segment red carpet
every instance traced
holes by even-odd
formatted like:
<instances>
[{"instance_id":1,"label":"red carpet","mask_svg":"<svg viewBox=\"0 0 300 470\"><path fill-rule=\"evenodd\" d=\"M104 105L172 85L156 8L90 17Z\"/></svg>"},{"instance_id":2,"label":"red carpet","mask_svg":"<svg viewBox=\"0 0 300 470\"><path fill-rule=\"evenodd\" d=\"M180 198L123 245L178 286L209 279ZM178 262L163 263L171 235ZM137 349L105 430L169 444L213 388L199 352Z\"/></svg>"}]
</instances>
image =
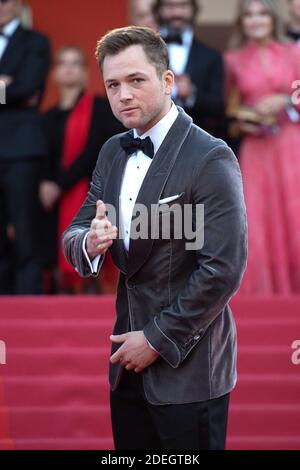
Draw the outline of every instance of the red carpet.
<instances>
[{"instance_id":1,"label":"red carpet","mask_svg":"<svg viewBox=\"0 0 300 470\"><path fill-rule=\"evenodd\" d=\"M109 337L114 319L114 299L110 297L58 297L54 298L0 299L0 339L6 343L6 365L0 365L0 449L113 449L108 401L107 373L110 343ZM238 360L238 384L232 396L230 411L228 442L228 449L300 449L300 403L300 367L292 364L292 343L300 337L300 298L287 299L265 299L260 300L234 299L232 305L238 326L239 351Z\"/></svg>"}]
</instances>

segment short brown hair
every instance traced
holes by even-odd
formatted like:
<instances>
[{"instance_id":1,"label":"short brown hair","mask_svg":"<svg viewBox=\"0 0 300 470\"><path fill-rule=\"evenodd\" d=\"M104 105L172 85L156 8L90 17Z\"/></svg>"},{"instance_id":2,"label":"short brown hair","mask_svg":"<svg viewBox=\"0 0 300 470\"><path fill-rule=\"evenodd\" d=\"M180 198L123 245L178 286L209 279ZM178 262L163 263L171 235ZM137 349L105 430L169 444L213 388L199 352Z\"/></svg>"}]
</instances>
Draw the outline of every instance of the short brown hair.
<instances>
[{"instance_id":1,"label":"short brown hair","mask_svg":"<svg viewBox=\"0 0 300 470\"><path fill-rule=\"evenodd\" d=\"M86 52L79 46L70 44L62 46L58 49L55 55L54 60L54 64L56 65L58 64L60 60L62 55L66 52L73 51L77 53L80 58L83 67L86 68L88 67L88 61Z\"/></svg>"},{"instance_id":2,"label":"short brown hair","mask_svg":"<svg viewBox=\"0 0 300 470\"><path fill-rule=\"evenodd\" d=\"M158 33L149 28L145 27L130 26L122 28L115 29L107 33L102 39L98 41L96 51L96 57L102 71L105 57L115 55L134 45L141 45L150 63L154 65L157 71L158 76L162 76L165 71L169 68L168 50L166 44Z\"/></svg>"}]
</instances>

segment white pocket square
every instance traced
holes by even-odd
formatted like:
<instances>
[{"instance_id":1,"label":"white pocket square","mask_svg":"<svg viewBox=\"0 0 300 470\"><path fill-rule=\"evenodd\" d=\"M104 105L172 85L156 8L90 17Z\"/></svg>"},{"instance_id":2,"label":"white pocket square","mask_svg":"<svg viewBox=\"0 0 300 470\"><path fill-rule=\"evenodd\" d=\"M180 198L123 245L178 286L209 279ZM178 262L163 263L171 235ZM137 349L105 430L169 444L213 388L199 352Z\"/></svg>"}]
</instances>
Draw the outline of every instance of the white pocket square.
<instances>
[{"instance_id":1,"label":"white pocket square","mask_svg":"<svg viewBox=\"0 0 300 470\"><path fill-rule=\"evenodd\" d=\"M179 194L172 196L159 200L159 204L167 204L174 201L175 200L181 197L183 193Z\"/></svg>"}]
</instances>

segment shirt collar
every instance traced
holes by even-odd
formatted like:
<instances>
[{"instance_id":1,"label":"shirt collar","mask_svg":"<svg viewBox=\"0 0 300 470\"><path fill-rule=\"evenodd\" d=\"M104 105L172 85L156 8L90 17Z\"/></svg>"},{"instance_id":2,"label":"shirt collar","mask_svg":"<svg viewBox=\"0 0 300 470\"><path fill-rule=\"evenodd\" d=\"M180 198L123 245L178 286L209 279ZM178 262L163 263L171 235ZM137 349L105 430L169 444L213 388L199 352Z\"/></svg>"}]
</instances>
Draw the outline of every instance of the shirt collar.
<instances>
[{"instance_id":1,"label":"shirt collar","mask_svg":"<svg viewBox=\"0 0 300 470\"><path fill-rule=\"evenodd\" d=\"M6 35L6 36L11 37L19 26L20 25L20 21L19 18L17 18L13 20L4 27L2 32Z\"/></svg>"},{"instance_id":2,"label":"shirt collar","mask_svg":"<svg viewBox=\"0 0 300 470\"><path fill-rule=\"evenodd\" d=\"M170 111L154 126L142 135L138 135L138 133L136 129L133 130L135 139L138 137L143 139L149 136L153 142L154 148L154 154L156 154L158 150L165 138L178 116L179 112L175 104L173 102Z\"/></svg>"}]
</instances>

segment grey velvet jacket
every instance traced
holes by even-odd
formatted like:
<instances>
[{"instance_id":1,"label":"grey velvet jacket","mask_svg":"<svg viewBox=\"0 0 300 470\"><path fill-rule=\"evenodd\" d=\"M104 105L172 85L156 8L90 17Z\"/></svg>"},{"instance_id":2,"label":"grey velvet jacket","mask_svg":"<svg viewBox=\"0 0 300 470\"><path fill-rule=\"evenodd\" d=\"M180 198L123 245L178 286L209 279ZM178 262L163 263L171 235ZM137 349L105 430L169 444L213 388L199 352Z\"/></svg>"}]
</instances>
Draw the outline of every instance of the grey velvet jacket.
<instances>
[{"instance_id":1,"label":"grey velvet jacket","mask_svg":"<svg viewBox=\"0 0 300 470\"><path fill-rule=\"evenodd\" d=\"M155 217L149 221L149 225L157 224L161 227L172 211L175 202L179 208L186 204L204 204L204 245L198 249L187 250L185 236L176 238L171 225L169 237L162 236L160 228L158 237L131 240L129 254L125 250L121 234L112 246L111 254L120 274L116 304L116 320L113 334L122 334L130 331L143 330L147 339L160 354L158 360L142 372L145 394L151 404L179 404L203 401L221 396L231 391L236 383L236 331L235 324L228 302L239 287L246 264L247 248L247 223L240 169L235 155L223 141L214 138L195 125L180 107L179 115L154 158L143 182L136 203L156 207ZM86 200L71 224L63 236L63 247L66 258L83 277L92 275L82 249L83 240L96 213L96 201L100 199L116 208L116 223L119 229L119 197L123 173L128 159L120 146L120 134L106 142L100 153ZM118 388L123 366L110 364L109 380L112 390ZM178 194L177 199L159 210L158 201ZM192 221L195 227L196 213L194 209ZM118 349L119 345L112 345L112 353Z\"/></svg>"}]
</instances>

